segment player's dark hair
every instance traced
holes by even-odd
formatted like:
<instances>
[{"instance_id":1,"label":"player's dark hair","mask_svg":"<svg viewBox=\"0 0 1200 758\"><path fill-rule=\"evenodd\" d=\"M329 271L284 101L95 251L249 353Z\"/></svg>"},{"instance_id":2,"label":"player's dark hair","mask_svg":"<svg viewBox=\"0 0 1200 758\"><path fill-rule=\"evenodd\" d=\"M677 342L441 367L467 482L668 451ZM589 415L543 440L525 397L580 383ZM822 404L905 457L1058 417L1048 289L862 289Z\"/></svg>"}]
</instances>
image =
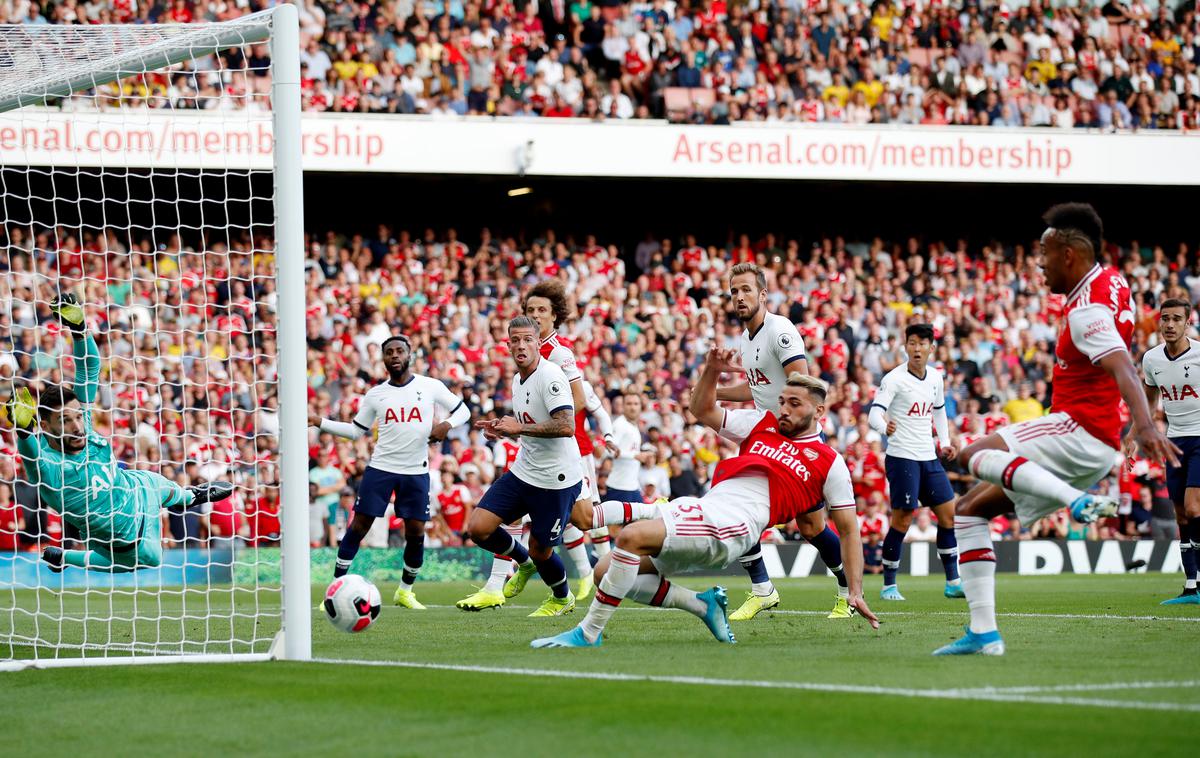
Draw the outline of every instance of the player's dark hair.
<instances>
[{"instance_id":1,"label":"player's dark hair","mask_svg":"<svg viewBox=\"0 0 1200 758\"><path fill-rule=\"evenodd\" d=\"M570 317L570 308L565 288L561 280L555 279L546 279L537 283L526 295L522 305L523 312L529 299L533 297L538 297L546 299L550 302L556 328Z\"/></svg>"},{"instance_id":2,"label":"player's dark hair","mask_svg":"<svg viewBox=\"0 0 1200 758\"><path fill-rule=\"evenodd\" d=\"M923 339L932 342L936 339L933 326L927 323L914 323L908 325L905 330L905 334L906 340L914 336L919 339Z\"/></svg>"},{"instance_id":3,"label":"player's dark hair","mask_svg":"<svg viewBox=\"0 0 1200 758\"><path fill-rule=\"evenodd\" d=\"M1103 224L1098 214L1089 203L1063 203L1051 207L1043 216L1043 221L1050 227L1054 229L1064 238L1064 242L1069 244L1071 236L1080 235L1089 242L1094 256L1100 253L1103 236Z\"/></svg>"},{"instance_id":4,"label":"player's dark hair","mask_svg":"<svg viewBox=\"0 0 1200 758\"><path fill-rule=\"evenodd\" d=\"M520 315L511 319L508 324L507 328L510 333L514 329L521 329L519 328L532 329L535 333L535 335L539 333L539 328L537 322L532 318L524 315Z\"/></svg>"},{"instance_id":5,"label":"player's dark hair","mask_svg":"<svg viewBox=\"0 0 1200 758\"><path fill-rule=\"evenodd\" d=\"M731 269L731 273L730 282L736 276L749 273L754 275L757 287L759 291L765 290L767 286L766 276L764 270L759 266L753 263L744 262L736 265Z\"/></svg>"},{"instance_id":6,"label":"player's dark hair","mask_svg":"<svg viewBox=\"0 0 1200 758\"><path fill-rule=\"evenodd\" d=\"M71 388L60 385L51 385L40 392L37 399L38 415L48 415L53 411L57 411L78 398Z\"/></svg>"},{"instance_id":7,"label":"player's dark hair","mask_svg":"<svg viewBox=\"0 0 1200 758\"><path fill-rule=\"evenodd\" d=\"M410 341L406 335L394 335L385 339L381 344L381 352L386 351L387 346L392 342L395 341L401 342L407 346L411 353L412 346Z\"/></svg>"},{"instance_id":8,"label":"player's dark hair","mask_svg":"<svg viewBox=\"0 0 1200 758\"><path fill-rule=\"evenodd\" d=\"M1160 307L1160 313L1169 308L1183 308L1185 320L1190 317L1191 305L1187 300L1178 298L1171 298L1164 301Z\"/></svg>"}]
</instances>

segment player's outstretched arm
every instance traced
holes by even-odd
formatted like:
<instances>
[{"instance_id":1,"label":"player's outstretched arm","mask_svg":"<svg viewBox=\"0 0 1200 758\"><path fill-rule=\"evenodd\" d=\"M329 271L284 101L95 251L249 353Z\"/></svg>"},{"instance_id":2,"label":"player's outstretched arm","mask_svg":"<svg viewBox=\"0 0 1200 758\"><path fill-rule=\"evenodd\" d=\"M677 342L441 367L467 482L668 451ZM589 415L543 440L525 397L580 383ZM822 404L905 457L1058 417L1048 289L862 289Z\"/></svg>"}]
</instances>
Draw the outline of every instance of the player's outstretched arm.
<instances>
[{"instance_id":1,"label":"player's outstretched arm","mask_svg":"<svg viewBox=\"0 0 1200 758\"><path fill-rule=\"evenodd\" d=\"M854 508L830 509L830 515L836 527L841 540L841 547L845 574L847 578L850 604L868 621L873 628L879 628L878 617L871 611L864 598L862 585L864 562L864 555L856 512Z\"/></svg>"},{"instance_id":2,"label":"player's outstretched arm","mask_svg":"<svg viewBox=\"0 0 1200 758\"><path fill-rule=\"evenodd\" d=\"M721 387L716 389L716 400L724 402L749 402L753 400L752 392L748 383L744 382L740 384L728 387Z\"/></svg>"},{"instance_id":3,"label":"player's outstretched arm","mask_svg":"<svg viewBox=\"0 0 1200 758\"><path fill-rule=\"evenodd\" d=\"M50 307L60 322L72 335L72 350L75 361L75 374L72 390L82 404L88 405L94 402L98 391L100 368L100 356L93 337L87 331L83 306L72 293L68 292L55 298L51 303Z\"/></svg>"},{"instance_id":4,"label":"player's outstretched arm","mask_svg":"<svg viewBox=\"0 0 1200 758\"><path fill-rule=\"evenodd\" d=\"M689 410L700 422L712 429L720 431L725 412L717 406L717 391L716 384L721 372L738 370L733 358L733 352L714 347L708 351L703 369L691 395Z\"/></svg>"},{"instance_id":5,"label":"player's outstretched arm","mask_svg":"<svg viewBox=\"0 0 1200 758\"><path fill-rule=\"evenodd\" d=\"M1143 455L1149 458L1167 462L1178 468L1181 450L1162 433L1154 423L1147 397L1149 393L1141 391L1140 386L1144 386L1138 375L1129 353L1124 350L1116 350L1102 357L1098 364L1116 380L1122 398L1130 409L1133 422L1132 436L1136 441Z\"/></svg>"}]
</instances>

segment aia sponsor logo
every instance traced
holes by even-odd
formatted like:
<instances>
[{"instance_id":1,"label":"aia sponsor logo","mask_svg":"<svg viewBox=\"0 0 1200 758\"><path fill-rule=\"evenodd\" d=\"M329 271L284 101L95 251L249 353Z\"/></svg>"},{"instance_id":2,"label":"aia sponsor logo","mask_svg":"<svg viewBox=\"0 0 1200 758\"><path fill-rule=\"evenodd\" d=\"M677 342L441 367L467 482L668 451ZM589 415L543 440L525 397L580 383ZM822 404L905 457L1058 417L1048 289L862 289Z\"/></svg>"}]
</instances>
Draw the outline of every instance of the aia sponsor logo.
<instances>
[{"instance_id":1,"label":"aia sponsor logo","mask_svg":"<svg viewBox=\"0 0 1200 758\"><path fill-rule=\"evenodd\" d=\"M1200 400L1200 394L1190 385L1185 384L1181 387L1177 387L1173 385L1167 386L1165 385L1159 387L1165 399L1171 401L1180 401L1189 398Z\"/></svg>"}]
</instances>

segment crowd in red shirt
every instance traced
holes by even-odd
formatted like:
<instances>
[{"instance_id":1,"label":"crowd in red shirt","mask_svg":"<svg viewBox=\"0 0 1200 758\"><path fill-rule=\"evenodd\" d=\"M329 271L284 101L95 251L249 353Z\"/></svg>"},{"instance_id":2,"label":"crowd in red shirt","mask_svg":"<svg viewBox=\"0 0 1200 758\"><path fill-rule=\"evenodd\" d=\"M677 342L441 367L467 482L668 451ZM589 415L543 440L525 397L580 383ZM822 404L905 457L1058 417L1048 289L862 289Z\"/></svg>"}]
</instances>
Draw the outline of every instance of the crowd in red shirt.
<instances>
[{"instance_id":1,"label":"crowd in red shirt","mask_svg":"<svg viewBox=\"0 0 1200 758\"><path fill-rule=\"evenodd\" d=\"M734 259L753 259L768 269L770 310L792 318L806 342L810 369L832 385L822 431L847 460L867 532L888 503L881 439L866 425L866 410L881 375L904 359L896 336L914 319L933 323L939 342L932 362L946 374L947 409L961 444L973 441L1006 423L1017 396L1037 414L1049 408L1062 299L1041 296L1036 241L1018 240L975 246L953 241L822 238L801 243L772 233L748 234L728 241L652 238L624 248L591 236L576 240L547 230L524 239L492 236L485 228L467 239L450 229L411 233L382 226L372 235L327 230L307 236L307 329L310 408L326 417L351 419L365 390L385 378L378 345L393 332L408 335L415 349L414 370L442 379L479 416L505 412L513 369L505 344L505 322L519 312L521 292L548 275L564 280L576 311L560 331L611 416L620 414L622 388L637 386L647 399L639 424L650 463L642 466L643 492L650 498L705 488L716 463L732 449L689 417L688 392L710 343L736 348L742 330L728 309L726 273ZM0 331L0 387L16 376L38 384L64 377L70 343L53 326L47 304L59 286L81 292L104 359L95 425L124 465L156 470L183 483L225 478L239 485L235 496L204 514L204 536L269 544L279 535L273 243L245 232L199 251L171 236L160 246L118 234L9 227L0 296L13 303ZM457 544L469 508L516 454L511 444L491 446L476 432L460 426L431 458L438 515L430 532L443 544ZM1186 244L1170 250L1124 241L1108 244L1103 257L1123 271L1134 292L1136 357L1155 341L1155 304L1168 296L1200 300L1200 263ZM11 433L6 431L0 465L0 547L27 546L37 534L58 539L62 529L18 478ZM1162 470L1138 462L1121 487L1132 507L1126 517L1093 531L1091 536L1129 537L1140 533L1141 488L1154 488ZM370 439L351 441L324 436L313 440L312 457L324 447L353 487L369 460ZM1006 537L1043 533L1038 525L1005 525ZM597 445L599 482L603 491L611 463Z\"/></svg>"}]
</instances>

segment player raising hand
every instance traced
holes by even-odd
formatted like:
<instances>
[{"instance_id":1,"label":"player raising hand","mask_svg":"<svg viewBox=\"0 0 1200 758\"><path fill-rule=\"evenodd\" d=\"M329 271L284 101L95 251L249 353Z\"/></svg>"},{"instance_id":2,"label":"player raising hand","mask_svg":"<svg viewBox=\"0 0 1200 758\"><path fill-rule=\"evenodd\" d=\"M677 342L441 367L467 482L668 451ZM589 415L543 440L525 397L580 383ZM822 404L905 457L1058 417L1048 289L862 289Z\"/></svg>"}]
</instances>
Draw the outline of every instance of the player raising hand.
<instances>
[{"instance_id":1,"label":"player raising hand","mask_svg":"<svg viewBox=\"0 0 1200 758\"><path fill-rule=\"evenodd\" d=\"M16 387L6 409L14 427L23 468L30 482L38 486L41 500L77 530L90 550L66 550L56 547L45 548L42 557L56 573L67 566L110 572L128 572L162 564L161 508L181 509L191 505L223 500L232 494L234 485L224 482L202 483L186 489L154 472L118 467L109 440L94 431L91 411L98 389L100 355L92 335L86 331L84 308L69 292L54 300L50 307L71 336L75 373L72 386L52 385L42 390L36 400L27 387Z\"/></svg>"}]
</instances>

